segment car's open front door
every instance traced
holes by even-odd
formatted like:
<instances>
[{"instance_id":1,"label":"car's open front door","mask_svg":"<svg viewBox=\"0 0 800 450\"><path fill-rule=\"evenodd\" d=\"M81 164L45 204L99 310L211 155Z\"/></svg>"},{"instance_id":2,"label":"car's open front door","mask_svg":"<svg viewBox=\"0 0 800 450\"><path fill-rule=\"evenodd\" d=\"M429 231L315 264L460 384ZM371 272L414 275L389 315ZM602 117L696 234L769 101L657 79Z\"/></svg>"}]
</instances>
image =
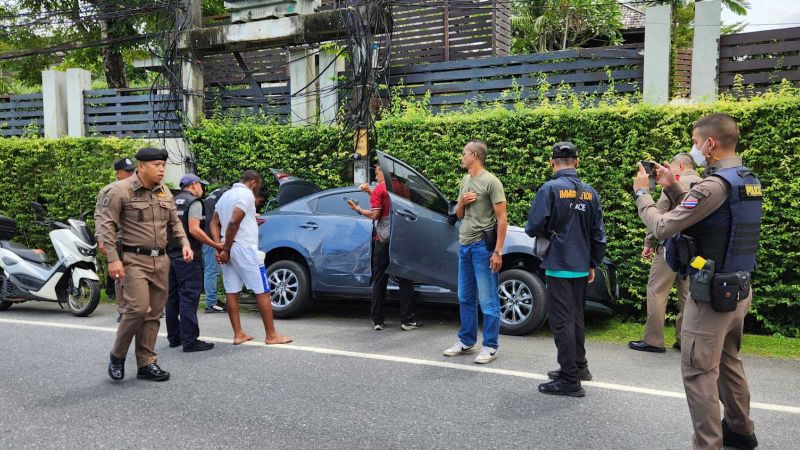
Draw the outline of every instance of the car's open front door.
<instances>
[{"instance_id":1,"label":"car's open front door","mask_svg":"<svg viewBox=\"0 0 800 450\"><path fill-rule=\"evenodd\" d=\"M410 279L416 282L440 286L453 290L457 287L458 255L459 246L457 225L451 225L448 221L449 203L443 194L420 173L397 159L378 151L378 157L385 179L387 189L390 193L391 203L390 265L387 272L395 276Z\"/></svg>"}]
</instances>

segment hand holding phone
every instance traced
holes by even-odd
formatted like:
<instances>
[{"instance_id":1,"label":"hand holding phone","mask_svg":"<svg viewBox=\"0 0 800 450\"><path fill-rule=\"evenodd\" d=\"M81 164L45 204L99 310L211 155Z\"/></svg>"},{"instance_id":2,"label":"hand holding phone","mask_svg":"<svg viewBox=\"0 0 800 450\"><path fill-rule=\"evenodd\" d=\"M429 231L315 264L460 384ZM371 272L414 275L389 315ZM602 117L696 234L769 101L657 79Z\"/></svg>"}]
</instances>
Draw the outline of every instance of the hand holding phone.
<instances>
[{"instance_id":1,"label":"hand holding phone","mask_svg":"<svg viewBox=\"0 0 800 450\"><path fill-rule=\"evenodd\" d=\"M640 162L644 168L650 178L655 178L656 175L655 170L655 163L653 162L642 160Z\"/></svg>"}]
</instances>

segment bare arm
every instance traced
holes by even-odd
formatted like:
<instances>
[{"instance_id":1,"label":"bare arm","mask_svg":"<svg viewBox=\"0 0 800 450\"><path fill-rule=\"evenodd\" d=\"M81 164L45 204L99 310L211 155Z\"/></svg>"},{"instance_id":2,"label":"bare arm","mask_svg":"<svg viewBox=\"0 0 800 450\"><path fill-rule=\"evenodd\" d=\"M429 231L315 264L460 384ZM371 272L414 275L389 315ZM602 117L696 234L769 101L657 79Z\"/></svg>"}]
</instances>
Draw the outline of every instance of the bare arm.
<instances>
[{"instance_id":1,"label":"bare arm","mask_svg":"<svg viewBox=\"0 0 800 450\"><path fill-rule=\"evenodd\" d=\"M222 250L222 245L218 244L218 242L211 239L204 231L200 225L200 220L196 218L189 218L188 225L189 223L189 234L197 240L204 244L214 248L217 250Z\"/></svg>"},{"instance_id":2,"label":"bare arm","mask_svg":"<svg viewBox=\"0 0 800 450\"><path fill-rule=\"evenodd\" d=\"M221 225L218 214L215 212L212 218L212 221L210 226L211 238L216 242L221 242Z\"/></svg>"},{"instance_id":3,"label":"bare arm","mask_svg":"<svg viewBox=\"0 0 800 450\"><path fill-rule=\"evenodd\" d=\"M229 253L236 236L240 227L240 225L245 216L245 212L238 207L233 209L232 217L226 229L225 236L225 240L222 251L228 252ZM216 212L215 215L216 218Z\"/></svg>"},{"instance_id":4,"label":"bare arm","mask_svg":"<svg viewBox=\"0 0 800 450\"><path fill-rule=\"evenodd\" d=\"M494 272L499 272L502 266L502 256L501 256L507 231L507 209L506 202L494 203L493 207L497 222L497 240L494 252L491 256L490 261L491 270Z\"/></svg>"}]
</instances>

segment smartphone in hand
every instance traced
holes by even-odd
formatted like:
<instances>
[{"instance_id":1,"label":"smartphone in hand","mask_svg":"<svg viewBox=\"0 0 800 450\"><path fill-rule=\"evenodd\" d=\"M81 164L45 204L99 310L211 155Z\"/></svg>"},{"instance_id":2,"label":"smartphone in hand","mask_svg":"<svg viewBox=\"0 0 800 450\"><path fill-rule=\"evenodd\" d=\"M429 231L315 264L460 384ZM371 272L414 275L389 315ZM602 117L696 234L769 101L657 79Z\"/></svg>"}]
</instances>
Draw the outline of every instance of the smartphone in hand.
<instances>
[{"instance_id":1,"label":"smartphone in hand","mask_svg":"<svg viewBox=\"0 0 800 450\"><path fill-rule=\"evenodd\" d=\"M654 192L656 183L656 172L655 163L650 161L641 160L640 162L644 168L648 175L649 179L649 190Z\"/></svg>"}]
</instances>

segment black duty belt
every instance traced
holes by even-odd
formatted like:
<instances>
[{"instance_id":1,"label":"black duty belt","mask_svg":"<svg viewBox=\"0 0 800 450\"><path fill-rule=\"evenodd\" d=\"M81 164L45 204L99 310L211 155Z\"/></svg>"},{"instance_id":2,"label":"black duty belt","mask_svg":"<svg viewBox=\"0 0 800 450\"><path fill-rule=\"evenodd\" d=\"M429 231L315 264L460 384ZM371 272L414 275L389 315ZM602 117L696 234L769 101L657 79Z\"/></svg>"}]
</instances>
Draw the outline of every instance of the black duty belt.
<instances>
[{"instance_id":1,"label":"black duty belt","mask_svg":"<svg viewBox=\"0 0 800 450\"><path fill-rule=\"evenodd\" d=\"M142 247L134 247L130 246L122 245L123 252L134 253L141 255L155 257L164 255L167 251L164 249L154 249Z\"/></svg>"}]
</instances>

